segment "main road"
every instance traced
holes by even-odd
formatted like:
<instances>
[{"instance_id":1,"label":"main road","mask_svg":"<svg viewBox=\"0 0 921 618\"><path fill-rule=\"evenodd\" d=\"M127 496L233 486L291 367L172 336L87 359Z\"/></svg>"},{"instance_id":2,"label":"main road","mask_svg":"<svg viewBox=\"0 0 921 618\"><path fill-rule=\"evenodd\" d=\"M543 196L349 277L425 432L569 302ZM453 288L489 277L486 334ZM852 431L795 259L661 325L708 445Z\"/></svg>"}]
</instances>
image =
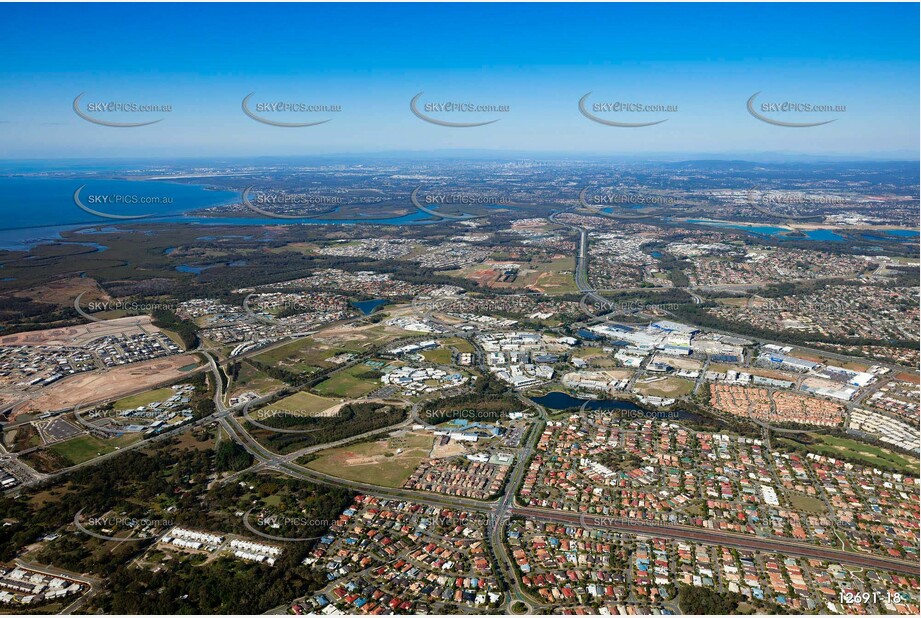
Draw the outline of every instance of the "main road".
<instances>
[{"instance_id":1,"label":"main road","mask_svg":"<svg viewBox=\"0 0 921 618\"><path fill-rule=\"evenodd\" d=\"M494 501L482 501L374 485L347 480L299 466L288 457L269 451L250 436L233 415L222 414L219 421L231 437L240 443L261 462L260 466L308 481L347 488L364 493L391 499L416 501L431 505L487 513L489 518L489 537L503 572L512 585L511 598L527 603L528 599L523 593L515 576L512 562L505 551L502 537L505 522L513 515L537 520L608 529L620 532L722 545L756 551L766 551L807 558L815 558L868 568L884 569L906 574L917 574L920 565L908 561L817 546L785 539L747 535L687 526L589 516L518 505L515 495L528 466L528 460L540 435L540 423L536 424L525 443L517 454L504 494ZM576 271L584 273L577 280L584 291L592 293L587 287L583 268L587 247L587 233L580 227L581 238ZM523 403L537 409L540 420L546 419L546 411L521 395Z\"/></svg>"},{"instance_id":2,"label":"main road","mask_svg":"<svg viewBox=\"0 0 921 618\"><path fill-rule=\"evenodd\" d=\"M563 213L555 212L548 218L554 223L568 227L578 232L579 234L578 246L575 258L574 279L577 287L596 303L606 303L606 299L596 293L594 289L590 286L588 276L588 229L576 225L557 220L557 216Z\"/></svg>"},{"instance_id":3,"label":"main road","mask_svg":"<svg viewBox=\"0 0 921 618\"><path fill-rule=\"evenodd\" d=\"M373 495L396 500L407 500L449 508L455 508L479 512L489 512L493 510L496 501L491 502L448 496L437 496L424 492L395 488L390 488L344 479L309 469L290 461L289 456L271 452L252 437L233 415L227 415L220 418L221 425L231 438L243 446L259 463L239 473L255 472L258 468L274 470L302 480L333 486L341 487ZM405 421L394 426L368 432L370 434L397 430L407 425ZM337 444L343 444L363 439L366 433L341 440ZM328 443L321 448L331 448Z\"/></svg>"},{"instance_id":4,"label":"main road","mask_svg":"<svg viewBox=\"0 0 921 618\"><path fill-rule=\"evenodd\" d=\"M682 525L663 524L592 515L583 515L544 509L519 507L511 510L514 515L536 519L648 536L697 541L712 545L728 546L743 549L773 552L807 558L814 558L869 568L882 569L917 576L920 564L914 562L822 547L785 539L769 538L698 528Z\"/></svg>"},{"instance_id":5,"label":"main road","mask_svg":"<svg viewBox=\"0 0 921 618\"><path fill-rule=\"evenodd\" d=\"M270 469L307 481L346 488L384 498L413 501L436 506L485 513L489 515L489 536L502 570L513 586L511 596L515 599L527 603L514 573L513 565L504 548L503 531L505 523L512 515L536 520L607 529L617 532L692 541L757 551L766 551L807 558L815 558L868 568L883 569L911 575L918 574L919 564L908 561L822 547L784 539L754 536L686 526L576 514L518 505L515 495L526 471L529 457L540 434L538 422L518 454L504 494L494 501L481 501L355 482L305 468L295 463L294 458L269 451L252 437L233 415L240 406L226 407L223 400L223 389L217 362L207 351L199 349L206 357L215 382L215 413L183 428L217 420L231 438L239 443L259 461L247 471ZM580 232L579 247L576 257L575 279L579 289L597 302L605 302L588 284L587 267L588 231L572 224L560 223ZM398 429L406 424L401 423L379 431ZM540 419L546 418L545 411L537 405ZM356 436L340 442L345 443L366 436ZM101 457L85 463L91 465L105 458ZM533 402L522 400L528 405L535 406ZM146 439L137 445L151 442Z\"/></svg>"},{"instance_id":6,"label":"main road","mask_svg":"<svg viewBox=\"0 0 921 618\"><path fill-rule=\"evenodd\" d=\"M540 434L538 425L534 428L524 448L519 452L505 492L498 500L480 501L356 482L307 469L288 461L284 457L267 450L250 436L232 415L221 416L220 422L226 431L268 468L307 481L346 488L371 495L398 500L410 500L435 506L487 513L490 518L489 532L492 543L507 575L514 577L501 539L504 522L512 515L536 520L607 529L614 531L657 537L696 541L712 545L727 546L756 551L765 551L807 558L814 558L862 567L888 570L911 575L918 574L919 564L909 561L823 547L785 539L761 537L687 526L571 513L546 509L517 506L515 493L528 464L528 455ZM515 594L516 599L523 600L519 594Z\"/></svg>"}]
</instances>

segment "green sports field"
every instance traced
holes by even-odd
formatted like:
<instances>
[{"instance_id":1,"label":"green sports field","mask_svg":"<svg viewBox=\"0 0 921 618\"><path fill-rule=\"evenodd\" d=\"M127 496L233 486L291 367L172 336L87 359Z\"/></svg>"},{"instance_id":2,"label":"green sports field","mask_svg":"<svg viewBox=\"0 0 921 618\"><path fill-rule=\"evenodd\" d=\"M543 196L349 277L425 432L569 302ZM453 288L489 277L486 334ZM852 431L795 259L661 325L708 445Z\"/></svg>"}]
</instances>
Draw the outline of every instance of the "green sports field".
<instances>
[{"instance_id":1,"label":"green sports field","mask_svg":"<svg viewBox=\"0 0 921 618\"><path fill-rule=\"evenodd\" d=\"M305 416L312 416L338 404L340 400L322 397L307 392L301 391L273 403L267 405L261 410L274 410L288 412L294 414L302 414Z\"/></svg>"},{"instance_id":2,"label":"green sports field","mask_svg":"<svg viewBox=\"0 0 921 618\"><path fill-rule=\"evenodd\" d=\"M378 388L382 385L379 378L359 377L363 374L369 373L373 370L362 363L336 373L313 388L315 392L321 395L348 398L356 398L361 397Z\"/></svg>"}]
</instances>

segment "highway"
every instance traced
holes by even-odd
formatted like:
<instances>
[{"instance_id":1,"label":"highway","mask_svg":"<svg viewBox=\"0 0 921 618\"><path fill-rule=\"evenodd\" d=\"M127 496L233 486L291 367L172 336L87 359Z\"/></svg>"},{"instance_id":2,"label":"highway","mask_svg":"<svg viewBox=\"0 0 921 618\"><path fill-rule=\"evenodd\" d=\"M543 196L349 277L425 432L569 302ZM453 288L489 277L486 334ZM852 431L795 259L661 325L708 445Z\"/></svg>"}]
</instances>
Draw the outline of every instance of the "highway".
<instances>
[{"instance_id":1,"label":"highway","mask_svg":"<svg viewBox=\"0 0 921 618\"><path fill-rule=\"evenodd\" d=\"M514 495L526 471L529 457L540 434L540 425L533 429L526 443L516 456L516 461L504 494L497 500L486 502L407 490L389 488L346 480L310 470L287 461L283 456L275 455L260 445L231 417L222 417L221 424L230 430L230 435L242 444L268 468L308 481L351 489L358 492L394 500L410 500L430 505L457 508L489 514L489 536L504 576L512 586L511 594L514 599L530 605L532 601L521 590L502 538L505 524L511 516L526 517L537 520L608 529L617 532L692 541L755 551L776 552L780 554L819 559L867 568L883 569L906 574L917 574L920 565L907 561L817 546L786 539L761 537L692 527L576 514L546 509L518 506ZM545 411L539 410L542 418Z\"/></svg>"},{"instance_id":2,"label":"highway","mask_svg":"<svg viewBox=\"0 0 921 618\"><path fill-rule=\"evenodd\" d=\"M58 477L76 469L97 464L128 450L145 447L158 440L166 439L180 432L217 421L227 436L245 448L256 459L253 466L223 478L220 483L231 482L245 475L269 470L309 482L342 488L383 498L487 514L489 543L504 580L510 585L507 604L517 601L526 605L529 612L543 605L542 601L526 594L518 580L514 563L507 551L504 537L506 524L513 517L525 517L532 520L606 529L614 532L697 542L705 544L824 560L866 568L887 570L909 575L918 575L919 563L814 545L782 538L740 534L689 526L582 514L523 506L517 503L516 493L523 481L547 417L546 410L518 392L522 405L536 410L538 418L518 450L503 493L494 500L478 500L352 481L309 469L296 462L305 455L407 428L419 420L418 412L421 401L414 404L407 418L399 423L332 442L302 448L287 454L273 453L250 435L236 414L247 407L269 401L271 397L227 407L218 362L210 350L200 348L191 351L203 355L208 363L195 371L209 370L213 376L215 413L173 430L72 467L36 478L34 482ZM549 220L578 232L579 236L575 258L574 279L579 290L584 293L582 309L587 309L588 301L602 305L608 302L589 285L588 269L589 231L583 227L557 221L555 212ZM329 376L350 367L377 351L369 350L346 364L329 371ZM287 339L271 346L248 351L232 360L255 354L291 342ZM803 348L830 358L853 360L850 356ZM449 329L439 336L470 336ZM484 370L482 351L477 348L478 366ZM413 305L421 311L435 312L435 300L430 308ZM416 336L396 340L389 345L420 338ZM697 304L703 300L688 289ZM15 492L33 483L28 482L10 491ZM586 324L605 319L587 319ZM776 342L746 337L759 342Z\"/></svg>"},{"instance_id":3,"label":"highway","mask_svg":"<svg viewBox=\"0 0 921 618\"><path fill-rule=\"evenodd\" d=\"M579 233L579 238L575 260L574 279L579 290L584 293L590 298L597 303L606 303L606 299L596 293L589 283L588 272L588 230L579 226L557 220L557 216L563 213L555 212L548 218L554 223L568 227Z\"/></svg>"},{"instance_id":4,"label":"highway","mask_svg":"<svg viewBox=\"0 0 921 618\"><path fill-rule=\"evenodd\" d=\"M341 487L387 499L416 501L425 504L485 513L489 515L489 536L500 570L511 587L509 603L516 599L531 608L540 601L531 598L523 591L503 540L505 525L511 516L522 516L537 520L603 528L618 532L720 545L755 551L763 551L809 558L816 558L860 567L884 569L906 574L917 574L918 565L907 561L817 546L785 539L760 537L679 525L675 525L582 515L518 505L514 495L526 472L529 458L540 435L541 422L534 427L518 453L504 493L495 501L479 501L355 482L310 470L292 462L295 457L274 454L256 442L232 416L223 416L220 422L232 437L240 443L260 461L259 467L270 469L307 481ZM536 408L540 419L546 419L546 411L520 394L523 404ZM339 442L344 443L363 438L356 436ZM401 429L405 422L393 428Z\"/></svg>"},{"instance_id":5,"label":"highway","mask_svg":"<svg viewBox=\"0 0 921 618\"><path fill-rule=\"evenodd\" d=\"M511 587L508 602L516 600L532 608L542 602L525 594L517 578L514 566L506 551L503 537L505 525L512 516L525 516L531 519L605 528L618 532L691 541L755 551L776 552L780 554L819 559L867 568L883 569L911 575L918 574L919 564L907 561L817 546L785 539L746 535L681 525L671 525L652 522L628 521L519 506L514 496L526 472L529 458L540 435L541 422L532 430L526 443L519 449L504 494L494 501L483 502L354 482L309 470L293 463L288 457L272 454L256 443L232 417L222 418L222 424L234 425L232 435L263 462L263 466L304 480L347 488L364 493L390 499L406 499L432 505L489 513L489 537L500 570ZM555 221L580 232L574 276L579 289L594 302L606 302L588 284L587 265L588 231L580 227ZM546 410L519 394L524 404L538 409L540 420L546 419ZM692 293L696 302L701 302L700 297Z\"/></svg>"}]
</instances>

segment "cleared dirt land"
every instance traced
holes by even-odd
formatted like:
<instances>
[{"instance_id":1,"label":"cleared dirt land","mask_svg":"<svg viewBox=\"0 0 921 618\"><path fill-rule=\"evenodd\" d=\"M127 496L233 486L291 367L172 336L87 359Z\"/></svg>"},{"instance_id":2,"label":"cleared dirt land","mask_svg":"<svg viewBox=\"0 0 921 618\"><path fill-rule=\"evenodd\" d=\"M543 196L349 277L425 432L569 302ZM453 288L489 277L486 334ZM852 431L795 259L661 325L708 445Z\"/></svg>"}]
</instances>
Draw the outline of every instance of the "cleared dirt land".
<instances>
[{"instance_id":1,"label":"cleared dirt land","mask_svg":"<svg viewBox=\"0 0 921 618\"><path fill-rule=\"evenodd\" d=\"M700 370L704 364L701 361L693 359L667 355L662 354L658 354L654 357L652 362L663 362L677 369L690 370L688 371Z\"/></svg>"},{"instance_id":2,"label":"cleared dirt land","mask_svg":"<svg viewBox=\"0 0 921 618\"><path fill-rule=\"evenodd\" d=\"M506 280L503 276L507 262L490 261L462 269L448 272L448 274L475 281L484 287L499 289L530 289L550 294L560 294L573 293L578 291L573 278L574 258L567 255L556 255L549 261L510 261L520 267L513 281Z\"/></svg>"},{"instance_id":3,"label":"cleared dirt land","mask_svg":"<svg viewBox=\"0 0 921 618\"><path fill-rule=\"evenodd\" d=\"M388 487L399 487L403 485L420 463L428 457L434 442L433 435L413 432L380 440L356 444L320 452L315 458L305 464L307 468L340 478Z\"/></svg>"},{"instance_id":4,"label":"cleared dirt land","mask_svg":"<svg viewBox=\"0 0 921 618\"><path fill-rule=\"evenodd\" d=\"M15 412L16 414L70 409L78 405L86 405L121 398L166 383L176 381L188 375L190 370L180 370L189 366L197 367L201 363L195 355L183 354L125 365L102 371L82 373L61 380L48 387L39 395L32 400L24 403Z\"/></svg>"},{"instance_id":5,"label":"cleared dirt land","mask_svg":"<svg viewBox=\"0 0 921 618\"><path fill-rule=\"evenodd\" d=\"M145 332L150 333L159 332L159 329L151 325L152 317L145 316L126 317L79 325L35 331L18 333L0 337L0 346L38 345L65 346L79 346L103 336L121 334L137 334Z\"/></svg>"},{"instance_id":6,"label":"cleared dirt land","mask_svg":"<svg viewBox=\"0 0 921 618\"><path fill-rule=\"evenodd\" d=\"M313 337L318 341L326 345L359 346L362 350L370 345L383 345L398 338L405 336L406 332L397 327L393 327L380 323L357 326L351 324L345 325L334 325L319 332ZM409 315L415 313L409 306L389 305L386 314L392 317L404 314Z\"/></svg>"},{"instance_id":7,"label":"cleared dirt land","mask_svg":"<svg viewBox=\"0 0 921 618\"><path fill-rule=\"evenodd\" d=\"M52 281L43 285L13 292L8 295L26 298L39 299L43 302L55 304L61 306L71 306L77 296L83 293L83 301L87 303L94 301L111 301L111 297L99 288L97 283L93 278L71 277Z\"/></svg>"}]
</instances>

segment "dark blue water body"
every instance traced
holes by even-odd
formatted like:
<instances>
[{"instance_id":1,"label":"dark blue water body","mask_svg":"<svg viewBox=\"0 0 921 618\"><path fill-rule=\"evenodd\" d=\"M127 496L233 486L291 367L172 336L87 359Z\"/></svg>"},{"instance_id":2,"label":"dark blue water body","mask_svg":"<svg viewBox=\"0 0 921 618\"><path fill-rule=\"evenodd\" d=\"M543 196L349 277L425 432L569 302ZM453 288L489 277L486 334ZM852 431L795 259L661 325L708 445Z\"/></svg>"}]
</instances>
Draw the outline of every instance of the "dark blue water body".
<instances>
[{"instance_id":1,"label":"dark blue water body","mask_svg":"<svg viewBox=\"0 0 921 618\"><path fill-rule=\"evenodd\" d=\"M866 240L878 241L883 240L889 240L897 242L908 242L917 241L919 237L919 230L891 229L887 230L875 230L876 234L868 233L861 234L860 237Z\"/></svg>"},{"instance_id":2,"label":"dark blue water body","mask_svg":"<svg viewBox=\"0 0 921 618\"><path fill-rule=\"evenodd\" d=\"M241 267L247 264L247 260L237 260L237 261L195 265L183 264L176 266L175 270L179 272L188 273L199 275L206 270L216 267L222 266L237 267Z\"/></svg>"},{"instance_id":3,"label":"dark blue water body","mask_svg":"<svg viewBox=\"0 0 921 618\"><path fill-rule=\"evenodd\" d=\"M59 240L62 232L89 225L110 223L107 227L115 229L111 221L84 211L75 204L74 192L83 185L80 195L81 202L90 209L118 215L152 215L150 221L181 220L181 213L238 201L240 194L230 191L212 191L202 186L159 181L144 180L60 178L13 176L2 176L0 180L0 249L25 250L40 243ZM126 198L148 201L157 197L161 203L125 203ZM97 203L91 201L102 196L109 196L109 203ZM116 196L123 201L113 204ZM133 222L143 222L148 219L138 219Z\"/></svg>"},{"instance_id":4,"label":"dark blue water body","mask_svg":"<svg viewBox=\"0 0 921 618\"><path fill-rule=\"evenodd\" d=\"M199 275L205 270L217 266L216 264L206 265L192 265L182 264L175 267L176 271L184 273L189 273Z\"/></svg>"},{"instance_id":5,"label":"dark blue water body","mask_svg":"<svg viewBox=\"0 0 921 618\"><path fill-rule=\"evenodd\" d=\"M357 301L353 302L352 306L358 309L364 315L369 315L376 309L381 306L385 305L390 302L386 299L371 299L373 300Z\"/></svg>"},{"instance_id":6,"label":"dark blue water body","mask_svg":"<svg viewBox=\"0 0 921 618\"><path fill-rule=\"evenodd\" d=\"M408 214L396 217L384 218L375 217L371 214L361 213L362 218L345 218L339 219L331 218L321 219L317 218L291 219L288 223L298 223L332 225L337 224L351 225L364 224L409 225L426 225L442 221L442 218L435 218L425 212L417 210ZM493 209L515 209L516 207L508 205L490 204L477 205L482 208ZM258 219L259 224L285 223L267 218ZM438 205L427 205L426 207L433 211L438 211ZM338 207L329 213L335 214L340 211Z\"/></svg>"},{"instance_id":7,"label":"dark blue water body","mask_svg":"<svg viewBox=\"0 0 921 618\"><path fill-rule=\"evenodd\" d=\"M59 226L51 226L15 229L0 229L0 250L19 251L27 251L37 245L60 241L60 233L73 230L75 226L71 225L61 225Z\"/></svg>"},{"instance_id":8,"label":"dark blue water body","mask_svg":"<svg viewBox=\"0 0 921 618\"><path fill-rule=\"evenodd\" d=\"M60 240L60 233L91 225L106 224L99 232L118 232L119 224L80 209L74 202L74 193L81 185L85 185L80 194L81 202L90 209L116 215L150 215L146 218L127 221L123 224L164 223L180 223L215 226L252 226L305 224L314 225L427 225L444 220L417 210L397 217L381 218L364 212L357 218L321 218L275 219L257 216L249 217L210 217L194 216L187 213L241 201L237 191L212 190L200 185L153 180L138 180L87 178L60 178L17 176L0 176L0 212L5 223L0 223L0 249L26 250L38 244ZM137 196L141 198L161 197L161 203L150 204L104 203L90 201L100 196ZM490 204L482 207L505 209L513 206ZM170 198L168 203L163 203L162 198Z\"/></svg>"},{"instance_id":9,"label":"dark blue water body","mask_svg":"<svg viewBox=\"0 0 921 618\"><path fill-rule=\"evenodd\" d=\"M654 258L656 259L660 259L664 256L661 252L657 251L653 251L649 254Z\"/></svg>"},{"instance_id":10,"label":"dark blue water body","mask_svg":"<svg viewBox=\"0 0 921 618\"><path fill-rule=\"evenodd\" d=\"M624 209L633 210L637 210L649 207L647 205L635 204L631 203L629 204L624 204L616 206L611 206L603 208L601 211L610 214L614 214L618 210Z\"/></svg>"},{"instance_id":11,"label":"dark blue water body","mask_svg":"<svg viewBox=\"0 0 921 618\"><path fill-rule=\"evenodd\" d=\"M884 230L886 234L899 237L908 237L906 238L918 237L921 235L921 231L917 230L893 229L888 230Z\"/></svg>"},{"instance_id":12,"label":"dark blue water body","mask_svg":"<svg viewBox=\"0 0 921 618\"><path fill-rule=\"evenodd\" d=\"M574 408L579 408L585 403L588 410L618 410L637 414L651 418L687 420L701 420L700 416L683 410L669 411L648 410L637 405L630 401L610 399L581 399L559 391L554 391L542 396L530 398L536 403L552 410L562 410Z\"/></svg>"},{"instance_id":13,"label":"dark blue water body","mask_svg":"<svg viewBox=\"0 0 921 618\"><path fill-rule=\"evenodd\" d=\"M791 232L787 228L772 226L757 226L725 223L717 221L713 221L700 219L687 220L688 223L734 229L767 236L778 236Z\"/></svg>"},{"instance_id":14,"label":"dark blue water body","mask_svg":"<svg viewBox=\"0 0 921 618\"><path fill-rule=\"evenodd\" d=\"M803 239L797 234L791 234L791 230L785 228L773 226L759 226L735 224L699 219L693 219L686 222L702 225L740 230L761 235L773 237L779 240L790 240ZM861 238L868 240L885 240L885 236L892 236L895 241L913 240L919 237L919 230L890 229L876 231L881 233L878 237L870 234L860 234ZM825 229L816 229L814 230L801 230L803 236L810 240L832 242L843 242L848 239L833 230Z\"/></svg>"},{"instance_id":15,"label":"dark blue water body","mask_svg":"<svg viewBox=\"0 0 921 618\"><path fill-rule=\"evenodd\" d=\"M163 255L169 255L173 253L177 248L178 247L168 247L163 251Z\"/></svg>"},{"instance_id":16,"label":"dark blue water body","mask_svg":"<svg viewBox=\"0 0 921 618\"><path fill-rule=\"evenodd\" d=\"M97 227L80 229L75 233L82 235L90 235L107 234L116 233L120 231L117 227L113 226L104 226L102 227ZM145 235L149 235L151 234L145 231Z\"/></svg>"},{"instance_id":17,"label":"dark blue water body","mask_svg":"<svg viewBox=\"0 0 921 618\"><path fill-rule=\"evenodd\" d=\"M421 211L416 210L408 214L389 218L379 218L371 216L367 218L355 219L346 218L338 219L307 218L287 219L277 219L265 217L208 217L186 216L175 219L159 219L151 222L168 222L191 223L199 225L229 226L304 225L362 225L373 224L396 225L426 225L440 221ZM230 238L234 235L227 235L220 238ZM219 237L202 237L215 240Z\"/></svg>"},{"instance_id":18,"label":"dark blue water body","mask_svg":"<svg viewBox=\"0 0 921 618\"><path fill-rule=\"evenodd\" d=\"M254 236L250 235L230 234L218 236L201 236L196 238L196 240L203 241L213 241L227 239L233 239L252 240Z\"/></svg>"},{"instance_id":19,"label":"dark blue water body","mask_svg":"<svg viewBox=\"0 0 921 618\"><path fill-rule=\"evenodd\" d=\"M845 240L845 238L831 230L823 229L818 229L814 230L802 231L810 240L839 242Z\"/></svg>"}]
</instances>

